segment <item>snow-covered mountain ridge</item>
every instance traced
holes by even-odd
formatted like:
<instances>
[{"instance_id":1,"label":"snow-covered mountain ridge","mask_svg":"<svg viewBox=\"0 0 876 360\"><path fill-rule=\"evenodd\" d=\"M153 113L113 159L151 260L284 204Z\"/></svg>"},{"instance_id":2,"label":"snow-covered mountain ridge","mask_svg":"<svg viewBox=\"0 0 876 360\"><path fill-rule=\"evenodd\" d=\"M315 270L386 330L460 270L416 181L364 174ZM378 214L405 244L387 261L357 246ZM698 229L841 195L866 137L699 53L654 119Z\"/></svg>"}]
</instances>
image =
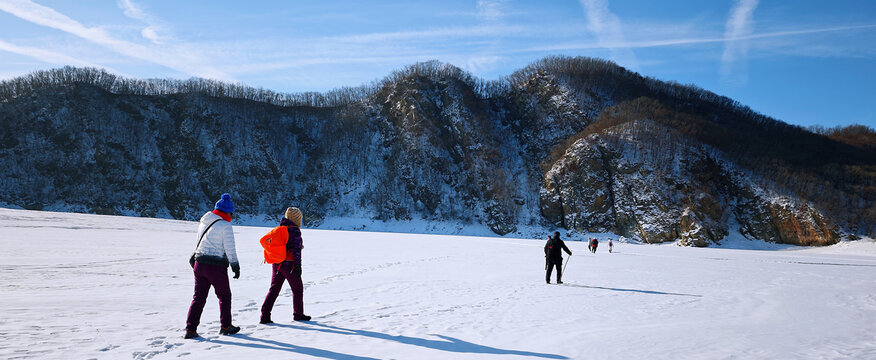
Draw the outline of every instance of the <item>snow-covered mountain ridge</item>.
<instances>
[{"instance_id":1,"label":"snow-covered mountain ridge","mask_svg":"<svg viewBox=\"0 0 876 360\"><path fill-rule=\"evenodd\" d=\"M58 69L0 83L0 202L11 207L186 219L198 218L222 192L232 192L240 217L251 224L273 221L287 205L303 207L308 227L361 228L355 221L423 224L421 232L472 233L480 225L497 234L527 234L559 227L578 232L611 232L649 242L676 241L701 246L719 242L729 233L780 243L819 245L836 243L843 234L875 235L876 157L874 150L841 143L760 115L734 101L697 88L645 78L601 59L547 58L496 82L481 81L450 65L433 62L416 64L372 85L321 94L306 93L290 95L197 79L184 82L124 79L92 69Z\"/></svg>"}]
</instances>

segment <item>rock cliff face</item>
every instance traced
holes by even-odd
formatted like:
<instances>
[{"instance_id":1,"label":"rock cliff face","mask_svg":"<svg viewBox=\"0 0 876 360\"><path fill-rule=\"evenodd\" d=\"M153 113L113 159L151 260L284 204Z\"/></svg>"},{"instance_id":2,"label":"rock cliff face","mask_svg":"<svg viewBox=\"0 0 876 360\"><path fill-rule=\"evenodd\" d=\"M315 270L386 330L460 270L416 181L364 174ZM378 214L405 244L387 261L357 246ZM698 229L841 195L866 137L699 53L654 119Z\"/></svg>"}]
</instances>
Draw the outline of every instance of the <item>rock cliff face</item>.
<instances>
[{"instance_id":1,"label":"rock cliff face","mask_svg":"<svg viewBox=\"0 0 876 360\"><path fill-rule=\"evenodd\" d=\"M545 175L540 193L542 212L553 225L583 232L611 232L653 243L679 240L683 245L704 246L720 243L733 227L744 235L773 242L806 245L824 245L838 242L839 234L837 226L828 222L806 203L800 204L753 183L721 152L686 139L675 131L647 120L642 120L616 126L575 141Z\"/></svg>"},{"instance_id":2,"label":"rock cliff face","mask_svg":"<svg viewBox=\"0 0 876 360\"><path fill-rule=\"evenodd\" d=\"M674 241L699 247L717 243L733 231L754 239L801 245L824 245L836 242L843 233L873 235L876 193L876 147L851 147L759 115L728 99L699 89L645 78L602 60L578 58L548 58L496 82L481 81L448 64L419 63L341 100L325 100L339 94L302 94L290 100L269 92L204 81L174 82L127 80L97 71L67 68L0 83L0 204L26 208L195 219L223 192L232 192L239 214L252 221L273 219L289 204L307 209L306 226L319 227L341 218L425 224L420 231L434 231L429 224L452 223L458 231L480 225L499 235L529 235L558 227L581 232L609 231L650 243Z\"/></svg>"}]
</instances>

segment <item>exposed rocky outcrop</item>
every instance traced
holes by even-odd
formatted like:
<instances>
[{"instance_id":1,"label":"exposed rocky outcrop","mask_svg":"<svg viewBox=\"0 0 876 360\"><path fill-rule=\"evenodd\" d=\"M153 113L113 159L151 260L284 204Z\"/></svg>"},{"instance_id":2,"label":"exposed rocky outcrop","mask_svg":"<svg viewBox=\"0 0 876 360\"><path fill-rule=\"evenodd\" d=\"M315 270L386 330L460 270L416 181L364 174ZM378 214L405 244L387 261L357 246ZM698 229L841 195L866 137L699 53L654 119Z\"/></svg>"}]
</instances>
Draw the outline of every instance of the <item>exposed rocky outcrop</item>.
<instances>
[{"instance_id":1,"label":"exposed rocky outcrop","mask_svg":"<svg viewBox=\"0 0 876 360\"><path fill-rule=\"evenodd\" d=\"M584 232L612 232L651 243L679 241L682 245L705 246L719 243L732 229L753 239L800 245L829 245L839 241L837 226L826 221L822 215L808 204L797 204L771 191L761 188L742 175L738 166L726 160L721 152L685 138L674 130L647 120L642 120L616 126L578 140L553 165L545 176L541 190L541 209L546 219L557 226Z\"/></svg>"}]
</instances>

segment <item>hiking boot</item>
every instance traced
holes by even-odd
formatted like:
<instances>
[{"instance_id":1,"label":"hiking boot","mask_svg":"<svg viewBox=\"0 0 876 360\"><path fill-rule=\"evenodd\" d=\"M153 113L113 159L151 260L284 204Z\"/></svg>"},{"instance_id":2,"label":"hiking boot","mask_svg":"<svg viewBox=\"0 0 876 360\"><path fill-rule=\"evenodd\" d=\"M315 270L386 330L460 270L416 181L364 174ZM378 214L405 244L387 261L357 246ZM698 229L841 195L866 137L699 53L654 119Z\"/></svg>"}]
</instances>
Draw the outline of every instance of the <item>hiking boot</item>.
<instances>
[{"instance_id":1,"label":"hiking boot","mask_svg":"<svg viewBox=\"0 0 876 360\"><path fill-rule=\"evenodd\" d=\"M546 280L546 283L549 284L551 283L550 280Z\"/></svg>"},{"instance_id":2,"label":"hiking boot","mask_svg":"<svg viewBox=\"0 0 876 360\"><path fill-rule=\"evenodd\" d=\"M272 320L268 319L263 319L258 323L263 324L273 324L274 322Z\"/></svg>"},{"instance_id":3,"label":"hiking boot","mask_svg":"<svg viewBox=\"0 0 876 360\"><path fill-rule=\"evenodd\" d=\"M557 283L558 284L563 284L563 282L558 280Z\"/></svg>"},{"instance_id":4,"label":"hiking boot","mask_svg":"<svg viewBox=\"0 0 876 360\"><path fill-rule=\"evenodd\" d=\"M229 325L231 326L221 328L219 332L220 335L232 335L237 333L240 331L240 327L235 326L233 325Z\"/></svg>"},{"instance_id":5,"label":"hiking boot","mask_svg":"<svg viewBox=\"0 0 876 360\"><path fill-rule=\"evenodd\" d=\"M191 339L195 338L200 337L199 334L194 331L186 330L184 337L184 339Z\"/></svg>"},{"instance_id":6,"label":"hiking boot","mask_svg":"<svg viewBox=\"0 0 876 360\"><path fill-rule=\"evenodd\" d=\"M293 320L296 321L309 321L311 320L311 316L305 315L299 315L297 314L293 316Z\"/></svg>"}]
</instances>

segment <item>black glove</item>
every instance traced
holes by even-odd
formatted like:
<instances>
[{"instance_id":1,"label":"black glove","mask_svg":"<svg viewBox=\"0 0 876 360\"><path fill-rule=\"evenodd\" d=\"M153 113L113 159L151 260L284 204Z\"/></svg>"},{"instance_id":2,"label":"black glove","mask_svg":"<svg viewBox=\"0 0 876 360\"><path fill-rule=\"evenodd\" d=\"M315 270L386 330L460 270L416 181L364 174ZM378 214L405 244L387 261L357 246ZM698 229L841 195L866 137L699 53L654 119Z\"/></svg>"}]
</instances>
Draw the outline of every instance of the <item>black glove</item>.
<instances>
[{"instance_id":1,"label":"black glove","mask_svg":"<svg viewBox=\"0 0 876 360\"><path fill-rule=\"evenodd\" d=\"M231 267L232 270L234 274L235 274L233 278L236 279L238 279L240 275L240 269L239 265L235 264L232 264Z\"/></svg>"}]
</instances>

